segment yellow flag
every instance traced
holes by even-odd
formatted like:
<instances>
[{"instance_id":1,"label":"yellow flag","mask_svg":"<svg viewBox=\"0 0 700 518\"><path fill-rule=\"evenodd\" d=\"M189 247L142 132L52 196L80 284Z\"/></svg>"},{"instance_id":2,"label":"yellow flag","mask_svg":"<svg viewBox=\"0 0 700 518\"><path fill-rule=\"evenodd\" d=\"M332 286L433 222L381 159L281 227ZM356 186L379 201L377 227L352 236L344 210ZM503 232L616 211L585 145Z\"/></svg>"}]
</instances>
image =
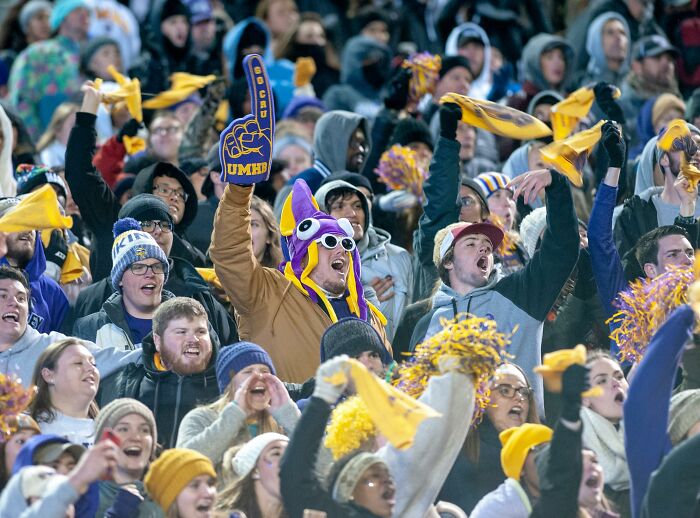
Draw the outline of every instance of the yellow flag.
<instances>
[{"instance_id":1,"label":"yellow flag","mask_svg":"<svg viewBox=\"0 0 700 518\"><path fill-rule=\"evenodd\" d=\"M142 151L146 149L146 143L144 139L138 136L132 137L125 135L122 140L126 151L129 155L133 155Z\"/></svg>"},{"instance_id":2,"label":"yellow flag","mask_svg":"<svg viewBox=\"0 0 700 518\"><path fill-rule=\"evenodd\" d=\"M552 106L550 116L552 124L554 141L559 141L569 136L581 119L588 115L595 99L594 90L590 87L582 87L571 93L568 97ZM620 90L616 87L612 97L617 99L620 95Z\"/></svg>"},{"instance_id":3,"label":"yellow flag","mask_svg":"<svg viewBox=\"0 0 700 518\"><path fill-rule=\"evenodd\" d=\"M214 268L196 268L196 270L199 274L207 283L212 285L218 289L223 290L223 288L218 277L215 272Z\"/></svg>"},{"instance_id":4,"label":"yellow flag","mask_svg":"<svg viewBox=\"0 0 700 518\"><path fill-rule=\"evenodd\" d=\"M132 117L139 122L143 122L142 104L140 82L138 78L130 79L119 73L112 64L108 68L109 72L120 87L120 88L112 92L107 93L103 95L103 102L111 104L121 101L125 101L129 112Z\"/></svg>"},{"instance_id":5,"label":"yellow flag","mask_svg":"<svg viewBox=\"0 0 700 518\"><path fill-rule=\"evenodd\" d=\"M694 191L700 181L700 170L689 162L686 157L686 153L681 153L681 160L680 175L688 179L689 183L688 192Z\"/></svg>"},{"instance_id":6,"label":"yellow flag","mask_svg":"<svg viewBox=\"0 0 700 518\"><path fill-rule=\"evenodd\" d=\"M83 261L81 258L81 252L86 251L89 259L89 251L81 245L77 243L71 243L68 247L66 258L61 270L60 280L60 284L67 284L81 277L84 271L83 266Z\"/></svg>"},{"instance_id":7,"label":"yellow flag","mask_svg":"<svg viewBox=\"0 0 700 518\"><path fill-rule=\"evenodd\" d=\"M518 110L488 101L475 99L454 93L448 93L440 98L440 103L454 103L460 106L462 110L462 121L472 126L477 127L498 135L519 140L528 140L551 135L552 131L546 124L534 117Z\"/></svg>"},{"instance_id":8,"label":"yellow flag","mask_svg":"<svg viewBox=\"0 0 700 518\"><path fill-rule=\"evenodd\" d=\"M63 216L59 209L59 203L54 189L50 185L46 185L23 198L19 204L12 208L0 218L0 232L13 233L34 230L57 229L67 229L72 227L73 221L70 216Z\"/></svg>"},{"instance_id":9,"label":"yellow flag","mask_svg":"<svg viewBox=\"0 0 700 518\"><path fill-rule=\"evenodd\" d=\"M217 77L214 75L200 76L177 71L170 76L171 86L169 90L160 93L154 97L144 102L143 107L147 109L156 109L167 108L184 100L195 92L214 81Z\"/></svg>"},{"instance_id":10,"label":"yellow flag","mask_svg":"<svg viewBox=\"0 0 700 518\"><path fill-rule=\"evenodd\" d=\"M662 130L657 141L657 147L664 151L683 151L688 152L689 148L693 144L689 129L686 122L681 119L674 119Z\"/></svg>"},{"instance_id":11,"label":"yellow flag","mask_svg":"<svg viewBox=\"0 0 700 518\"><path fill-rule=\"evenodd\" d=\"M386 437L393 446L402 450L408 449L412 444L419 425L424 419L442 416L437 411L382 381L369 371L358 360L350 359L346 361L349 367L349 376L354 383L358 395L366 405L373 422L381 434ZM349 381L345 373L341 371L326 379L329 383L340 384Z\"/></svg>"},{"instance_id":12,"label":"yellow flag","mask_svg":"<svg viewBox=\"0 0 700 518\"><path fill-rule=\"evenodd\" d=\"M560 350L550 353L544 355L542 365L534 368L534 371L541 375L548 390L557 393L561 392L562 388L562 374L568 367L574 364L585 365L586 357L586 349L584 345L578 345L574 348ZM602 395L603 391L601 387L596 386L583 393L582 397L598 397Z\"/></svg>"},{"instance_id":13,"label":"yellow flag","mask_svg":"<svg viewBox=\"0 0 700 518\"><path fill-rule=\"evenodd\" d=\"M593 128L577 133L562 141L555 141L540 149L541 158L545 163L550 165L559 172L568 178L575 186L579 187L583 186L582 171L592 148L601 138L601 128L605 121L600 121Z\"/></svg>"}]
</instances>

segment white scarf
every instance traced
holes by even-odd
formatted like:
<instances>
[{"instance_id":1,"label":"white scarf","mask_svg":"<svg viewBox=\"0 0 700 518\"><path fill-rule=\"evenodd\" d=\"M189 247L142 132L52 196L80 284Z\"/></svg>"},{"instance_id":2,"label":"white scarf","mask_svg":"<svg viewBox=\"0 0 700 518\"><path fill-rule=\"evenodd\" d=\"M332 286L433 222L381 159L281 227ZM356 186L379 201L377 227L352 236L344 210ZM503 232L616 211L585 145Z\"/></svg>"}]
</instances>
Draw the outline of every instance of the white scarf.
<instances>
[{"instance_id":1,"label":"white scarf","mask_svg":"<svg viewBox=\"0 0 700 518\"><path fill-rule=\"evenodd\" d=\"M605 483L615 491L628 490L630 486L630 477L624 444L624 425L622 421L617 429L610 421L593 411L584 407L580 413L583 424L583 430L582 437L583 445L595 452L604 472Z\"/></svg>"}]
</instances>

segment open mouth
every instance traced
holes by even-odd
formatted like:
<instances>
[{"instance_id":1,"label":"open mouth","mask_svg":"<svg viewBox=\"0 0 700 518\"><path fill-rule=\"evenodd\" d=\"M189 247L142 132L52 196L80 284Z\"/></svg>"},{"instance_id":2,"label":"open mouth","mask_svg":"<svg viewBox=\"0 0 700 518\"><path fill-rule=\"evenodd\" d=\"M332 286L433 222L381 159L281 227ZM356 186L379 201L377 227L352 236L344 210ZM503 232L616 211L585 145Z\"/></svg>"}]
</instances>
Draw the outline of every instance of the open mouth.
<instances>
[{"instance_id":1,"label":"open mouth","mask_svg":"<svg viewBox=\"0 0 700 518\"><path fill-rule=\"evenodd\" d=\"M187 346L183 352L183 355L187 357L194 358L195 358L199 357L201 353L198 347L194 346Z\"/></svg>"},{"instance_id":2,"label":"open mouth","mask_svg":"<svg viewBox=\"0 0 700 518\"><path fill-rule=\"evenodd\" d=\"M143 451L141 447L135 446L131 446L122 450L125 455L129 457L132 457L136 458L141 456L142 452Z\"/></svg>"},{"instance_id":3,"label":"open mouth","mask_svg":"<svg viewBox=\"0 0 700 518\"><path fill-rule=\"evenodd\" d=\"M267 388L265 384L256 384L256 385L252 387L249 391L252 395L259 395L261 396L266 394Z\"/></svg>"},{"instance_id":4,"label":"open mouth","mask_svg":"<svg viewBox=\"0 0 700 518\"><path fill-rule=\"evenodd\" d=\"M91 375L81 380L84 382L88 382L92 384L95 384L96 382L95 376Z\"/></svg>"},{"instance_id":5,"label":"open mouth","mask_svg":"<svg viewBox=\"0 0 700 518\"><path fill-rule=\"evenodd\" d=\"M625 394L622 392L618 392L615 396L614 401L621 404L624 403L625 399Z\"/></svg>"},{"instance_id":6,"label":"open mouth","mask_svg":"<svg viewBox=\"0 0 700 518\"><path fill-rule=\"evenodd\" d=\"M477 267L483 272L481 273L486 273L488 265L488 260L486 256L481 256L477 261Z\"/></svg>"},{"instance_id":7,"label":"open mouth","mask_svg":"<svg viewBox=\"0 0 700 518\"><path fill-rule=\"evenodd\" d=\"M18 312L7 312L2 315L2 320L6 322L19 323L19 316Z\"/></svg>"},{"instance_id":8,"label":"open mouth","mask_svg":"<svg viewBox=\"0 0 700 518\"><path fill-rule=\"evenodd\" d=\"M143 286L142 285L141 291L142 291L147 295L153 295L156 289L156 287L155 283L150 283Z\"/></svg>"},{"instance_id":9,"label":"open mouth","mask_svg":"<svg viewBox=\"0 0 700 518\"><path fill-rule=\"evenodd\" d=\"M197 512L204 513L211 511L213 505L213 501L208 501L210 502L201 503L196 506L196 508Z\"/></svg>"},{"instance_id":10,"label":"open mouth","mask_svg":"<svg viewBox=\"0 0 700 518\"><path fill-rule=\"evenodd\" d=\"M382 498L389 504L393 506L395 503L395 489L392 487L388 487L382 494Z\"/></svg>"},{"instance_id":11,"label":"open mouth","mask_svg":"<svg viewBox=\"0 0 700 518\"><path fill-rule=\"evenodd\" d=\"M517 420L522 421L523 417L523 408L520 406L515 406L509 410L508 415L508 416Z\"/></svg>"},{"instance_id":12,"label":"open mouth","mask_svg":"<svg viewBox=\"0 0 700 518\"><path fill-rule=\"evenodd\" d=\"M599 482L600 480L598 475L597 474L593 474L586 480L585 485L590 488L598 488L599 486Z\"/></svg>"},{"instance_id":13,"label":"open mouth","mask_svg":"<svg viewBox=\"0 0 700 518\"><path fill-rule=\"evenodd\" d=\"M345 267L345 261L339 258L332 261L331 264L332 269L333 269L338 272L343 272Z\"/></svg>"}]
</instances>

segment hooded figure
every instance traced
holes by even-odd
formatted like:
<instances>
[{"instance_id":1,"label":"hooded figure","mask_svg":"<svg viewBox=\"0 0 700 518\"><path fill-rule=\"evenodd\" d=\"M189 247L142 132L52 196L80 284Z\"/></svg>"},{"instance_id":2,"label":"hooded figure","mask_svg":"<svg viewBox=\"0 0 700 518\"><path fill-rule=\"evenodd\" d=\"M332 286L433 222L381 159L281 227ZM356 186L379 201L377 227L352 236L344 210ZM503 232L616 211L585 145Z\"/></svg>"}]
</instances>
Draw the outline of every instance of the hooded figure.
<instances>
[{"instance_id":1,"label":"hooded figure","mask_svg":"<svg viewBox=\"0 0 700 518\"><path fill-rule=\"evenodd\" d=\"M272 47L272 38L268 28L261 19L250 17L239 22L228 31L223 40L223 55L227 65L229 80L233 82L244 78L243 65L243 59L255 46L255 52L263 57L266 69L275 97L276 113L282 114L294 95L293 77L294 73L294 64L286 59L275 59Z\"/></svg>"},{"instance_id":2,"label":"hooded figure","mask_svg":"<svg viewBox=\"0 0 700 518\"><path fill-rule=\"evenodd\" d=\"M590 56L585 74L579 84L582 85L592 82L604 81L619 86L628 72L630 67L630 49L631 45L630 30L626 20L623 16L615 12L606 12L596 17L588 28L586 43L586 51ZM620 68L616 71L611 70L608 65L603 46L603 30L606 24L612 20L618 20L623 26L628 39L628 43L626 57Z\"/></svg>"},{"instance_id":3,"label":"hooded figure","mask_svg":"<svg viewBox=\"0 0 700 518\"><path fill-rule=\"evenodd\" d=\"M375 118L382 106L381 90L383 86L389 78L392 54L390 48L367 36L357 36L350 39L344 47L341 62L341 84L329 88L323 98L324 103L329 110L346 110L357 113L371 120Z\"/></svg>"},{"instance_id":4,"label":"hooded figure","mask_svg":"<svg viewBox=\"0 0 700 518\"><path fill-rule=\"evenodd\" d=\"M524 111L533 97L542 90L551 89L561 94L565 94L573 69L575 52L569 43L562 38L548 34L538 34L529 40L523 51L522 60L522 72L523 82L521 91L508 99L508 106ZM555 49L560 49L564 55L565 67L563 78L559 84L549 84L543 73L540 61L543 54Z\"/></svg>"},{"instance_id":5,"label":"hooded figure","mask_svg":"<svg viewBox=\"0 0 700 518\"><path fill-rule=\"evenodd\" d=\"M479 39L483 43L484 49L484 54L483 65L481 70L471 83L469 89L469 96L478 99L487 100L493 84L490 67L491 65L491 46L489 38L485 31L479 25L470 22L461 24L453 29L448 38L445 47L445 56L451 56L458 55L459 51L458 44L460 40L467 38ZM477 74L476 69L472 73Z\"/></svg>"},{"instance_id":6,"label":"hooded figure","mask_svg":"<svg viewBox=\"0 0 700 518\"><path fill-rule=\"evenodd\" d=\"M387 231L373 226L367 198L363 192L349 183L341 180L328 182L320 187L314 195L320 209L327 213L331 210L327 205L328 196L334 191L341 189L346 192L350 190L356 193L362 204L364 212L364 233L357 245L362 263L361 282L367 288L371 288L372 279L390 277L394 283L390 291L394 293L392 298L380 303L380 310L387 320L386 328L389 339L393 338L406 305L410 303L412 298L413 276L411 257L406 250L390 243L391 236Z\"/></svg>"},{"instance_id":7,"label":"hooded figure","mask_svg":"<svg viewBox=\"0 0 700 518\"><path fill-rule=\"evenodd\" d=\"M288 181L287 185L281 189L275 200L274 210L278 220L281 214L283 204L297 179L303 179L312 193L318 189L325 178L336 172L348 170L348 151L351 139L356 130L359 129L363 132L367 142L366 146L365 159L369 153L369 146L370 132L367 118L352 112L336 110L325 113L315 125L313 147L314 161L313 166Z\"/></svg>"}]
</instances>

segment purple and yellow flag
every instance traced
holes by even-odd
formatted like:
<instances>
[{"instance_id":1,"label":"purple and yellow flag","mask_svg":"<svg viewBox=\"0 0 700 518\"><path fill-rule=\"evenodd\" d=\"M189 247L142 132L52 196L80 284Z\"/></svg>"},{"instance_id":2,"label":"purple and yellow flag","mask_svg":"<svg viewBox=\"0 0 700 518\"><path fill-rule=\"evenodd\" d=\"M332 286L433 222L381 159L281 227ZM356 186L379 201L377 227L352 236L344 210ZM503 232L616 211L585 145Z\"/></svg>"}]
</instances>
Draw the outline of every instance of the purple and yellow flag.
<instances>
[{"instance_id":1,"label":"purple and yellow flag","mask_svg":"<svg viewBox=\"0 0 700 518\"><path fill-rule=\"evenodd\" d=\"M567 98L552 106L550 115L550 119L552 123L553 135L555 141L561 140L569 136L576 127L580 120L588 115L595 99L594 89L590 87L582 87L570 94ZM612 96L615 99L622 95L619 89L615 88Z\"/></svg>"},{"instance_id":2,"label":"purple and yellow flag","mask_svg":"<svg viewBox=\"0 0 700 518\"><path fill-rule=\"evenodd\" d=\"M576 187L582 187L583 183L582 174L583 169L593 146L601 139L601 129L605 121L601 120L593 127L589 129L575 134L562 141L555 141L540 149L540 154L543 161L568 178Z\"/></svg>"}]
</instances>

